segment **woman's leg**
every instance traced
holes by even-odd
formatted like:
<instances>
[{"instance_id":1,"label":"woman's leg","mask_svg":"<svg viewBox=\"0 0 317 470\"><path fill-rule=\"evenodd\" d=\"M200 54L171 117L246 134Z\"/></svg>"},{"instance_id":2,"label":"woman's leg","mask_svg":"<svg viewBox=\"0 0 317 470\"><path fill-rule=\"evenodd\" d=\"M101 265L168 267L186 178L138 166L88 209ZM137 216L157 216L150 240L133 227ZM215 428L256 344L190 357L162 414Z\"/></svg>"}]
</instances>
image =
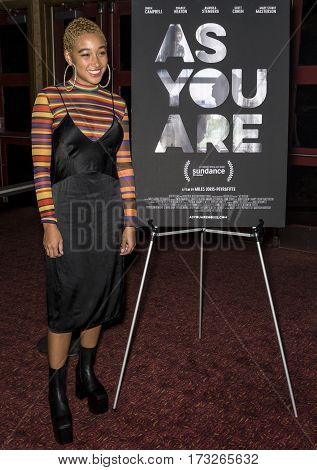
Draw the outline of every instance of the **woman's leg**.
<instances>
[{"instance_id":1,"label":"woman's leg","mask_svg":"<svg viewBox=\"0 0 317 470\"><path fill-rule=\"evenodd\" d=\"M55 440L61 444L72 442L73 438L72 416L67 397L67 373L68 353L71 337L71 333L55 333L48 331L48 351L49 373L49 386L48 395Z\"/></svg>"},{"instance_id":2,"label":"woman's leg","mask_svg":"<svg viewBox=\"0 0 317 470\"><path fill-rule=\"evenodd\" d=\"M51 368L58 369L64 365L68 356L68 354L72 333L54 333L48 330L48 358L49 364Z\"/></svg>"},{"instance_id":3,"label":"woman's leg","mask_svg":"<svg viewBox=\"0 0 317 470\"><path fill-rule=\"evenodd\" d=\"M101 329L101 325L99 325L96 327L81 331L80 338L80 342L83 347L88 348L93 348L97 345Z\"/></svg>"},{"instance_id":4,"label":"woman's leg","mask_svg":"<svg viewBox=\"0 0 317 470\"><path fill-rule=\"evenodd\" d=\"M79 359L76 368L76 396L81 399L88 397L88 403L90 411L95 414L104 413L108 408L108 397L107 392L104 387L95 375L94 368L98 341L101 329L101 325L82 331L80 336L81 342L79 350Z\"/></svg>"}]
</instances>

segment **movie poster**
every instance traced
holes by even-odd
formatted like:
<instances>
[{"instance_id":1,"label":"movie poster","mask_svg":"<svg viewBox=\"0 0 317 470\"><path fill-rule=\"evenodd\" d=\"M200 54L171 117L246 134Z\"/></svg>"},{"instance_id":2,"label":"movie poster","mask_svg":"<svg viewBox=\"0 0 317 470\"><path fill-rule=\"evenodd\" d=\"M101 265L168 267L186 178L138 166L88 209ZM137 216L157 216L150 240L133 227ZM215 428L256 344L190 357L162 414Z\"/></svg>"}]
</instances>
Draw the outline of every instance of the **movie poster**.
<instances>
[{"instance_id":1,"label":"movie poster","mask_svg":"<svg viewBox=\"0 0 317 470\"><path fill-rule=\"evenodd\" d=\"M160 227L253 227L263 218L266 227L283 227L285 223L288 136L289 74L289 22L290 6L288 0L276 0L270 3L253 0L238 2L227 0L212 2L192 0L186 2L132 0L132 145L139 218L145 225L150 218Z\"/></svg>"}]
</instances>

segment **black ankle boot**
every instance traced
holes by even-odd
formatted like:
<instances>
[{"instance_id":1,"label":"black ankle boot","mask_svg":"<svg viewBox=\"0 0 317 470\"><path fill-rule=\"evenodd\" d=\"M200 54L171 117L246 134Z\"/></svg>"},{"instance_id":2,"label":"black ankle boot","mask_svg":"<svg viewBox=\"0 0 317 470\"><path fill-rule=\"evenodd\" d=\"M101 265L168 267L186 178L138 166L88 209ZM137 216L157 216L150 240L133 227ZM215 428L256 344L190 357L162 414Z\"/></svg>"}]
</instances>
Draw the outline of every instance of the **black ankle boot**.
<instances>
[{"instance_id":1,"label":"black ankle boot","mask_svg":"<svg viewBox=\"0 0 317 470\"><path fill-rule=\"evenodd\" d=\"M97 347L91 348L86 348L80 345L78 356L79 357L76 369L76 396L80 399L88 398L88 403L90 411L95 414L105 413L108 409L108 397L107 392L104 387L99 381L95 375L93 368L95 361Z\"/></svg>"},{"instance_id":2,"label":"black ankle boot","mask_svg":"<svg viewBox=\"0 0 317 470\"><path fill-rule=\"evenodd\" d=\"M65 444L73 441L72 415L69 407L66 392L66 377L67 361L60 369L54 369L49 366L49 390L48 394L53 428L56 441L61 444Z\"/></svg>"}]
</instances>

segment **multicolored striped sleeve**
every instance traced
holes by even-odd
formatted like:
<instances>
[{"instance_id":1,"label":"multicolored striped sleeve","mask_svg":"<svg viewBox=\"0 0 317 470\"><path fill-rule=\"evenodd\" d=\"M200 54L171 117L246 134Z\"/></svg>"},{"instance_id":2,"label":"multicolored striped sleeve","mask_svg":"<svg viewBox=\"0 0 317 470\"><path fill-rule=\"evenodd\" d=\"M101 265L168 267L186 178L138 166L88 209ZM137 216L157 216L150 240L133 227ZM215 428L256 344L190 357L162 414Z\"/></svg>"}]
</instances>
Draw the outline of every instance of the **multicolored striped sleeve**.
<instances>
[{"instance_id":1,"label":"multicolored striped sleeve","mask_svg":"<svg viewBox=\"0 0 317 470\"><path fill-rule=\"evenodd\" d=\"M41 219L41 223L57 223L57 221L52 194L50 173L51 161L51 138L53 117L46 94L43 92L38 92L32 111L32 127L31 132L32 152L34 179L35 188L37 201Z\"/></svg>"},{"instance_id":2,"label":"multicolored striped sleeve","mask_svg":"<svg viewBox=\"0 0 317 470\"><path fill-rule=\"evenodd\" d=\"M121 124L124 131L124 135L122 143L117 153L117 167L120 184L121 193L123 201L124 215L124 225L137 227L137 215L136 200L135 187L134 172L132 164L129 130L129 119L127 107L125 104L125 109Z\"/></svg>"}]
</instances>

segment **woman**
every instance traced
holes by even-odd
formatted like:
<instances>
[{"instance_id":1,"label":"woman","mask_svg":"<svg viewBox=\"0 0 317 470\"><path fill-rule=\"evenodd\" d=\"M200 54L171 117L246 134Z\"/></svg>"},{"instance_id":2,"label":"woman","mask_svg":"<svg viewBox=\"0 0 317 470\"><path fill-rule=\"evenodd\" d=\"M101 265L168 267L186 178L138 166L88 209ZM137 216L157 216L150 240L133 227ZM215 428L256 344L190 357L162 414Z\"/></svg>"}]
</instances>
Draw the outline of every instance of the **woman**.
<instances>
[{"instance_id":1,"label":"woman","mask_svg":"<svg viewBox=\"0 0 317 470\"><path fill-rule=\"evenodd\" d=\"M96 376L93 369L100 331L105 322L118 318L121 305L123 262L124 256L132 252L136 242L135 230L137 218L134 179L130 150L128 113L124 98L110 92L100 82L106 70L110 74L107 53L107 42L100 28L93 22L84 18L77 18L67 25L64 35L64 55L68 65L73 67L73 75L66 83L60 84L43 88L37 95L32 114L32 151L36 194L44 232L43 244L46 251L49 383L48 395L55 439L62 444L73 441L72 418L66 393L66 374L68 353L72 332L80 330L80 346L78 363L76 367L76 394L79 399L87 398L90 411L94 413L104 413L108 407L107 392Z\"/></svg>"}]
</instances>

